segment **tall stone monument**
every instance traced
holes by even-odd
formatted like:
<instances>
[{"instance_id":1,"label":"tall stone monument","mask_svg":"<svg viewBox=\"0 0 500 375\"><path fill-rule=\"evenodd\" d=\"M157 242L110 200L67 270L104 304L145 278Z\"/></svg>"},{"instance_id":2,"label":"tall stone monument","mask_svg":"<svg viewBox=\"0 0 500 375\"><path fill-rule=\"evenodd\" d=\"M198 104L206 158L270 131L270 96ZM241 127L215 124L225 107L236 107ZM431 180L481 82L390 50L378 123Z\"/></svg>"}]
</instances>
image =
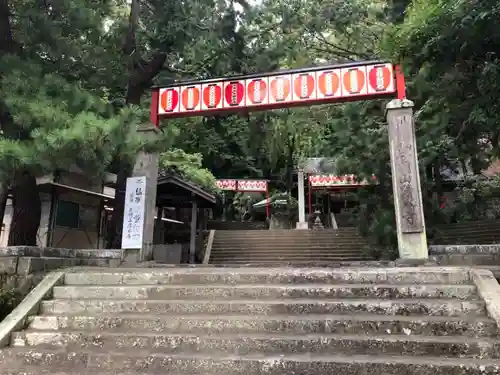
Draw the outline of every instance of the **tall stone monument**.
<instances>
[{"instance_id":1,"label":"tall stone monument","mask_svg":"<svg viewBox=\"0 0 500 375\"><path fill-rule=\"evenodd\" d=\"M422 197L413 116L413 102L406 99L393 99L386 107L386 112L389 129L389 140L394 200L399 254L401 259L428 259L428 253L425 224L422 201Z\"/></svg>"}]
</instances>

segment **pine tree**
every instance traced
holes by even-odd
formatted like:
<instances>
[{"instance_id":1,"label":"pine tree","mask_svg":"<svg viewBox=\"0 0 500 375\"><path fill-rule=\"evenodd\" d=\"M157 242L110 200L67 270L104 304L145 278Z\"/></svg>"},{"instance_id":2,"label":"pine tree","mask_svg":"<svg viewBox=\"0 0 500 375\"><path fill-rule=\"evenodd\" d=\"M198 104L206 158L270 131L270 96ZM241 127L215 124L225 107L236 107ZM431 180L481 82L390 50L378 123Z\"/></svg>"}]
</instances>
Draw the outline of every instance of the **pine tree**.
<instances>
[{"instance_id":1,"label":"pine tree","mask_svg":"<svg viewBox=\"0 0 500 375\"><path fill-rule=\"evenodd\" d=\"M74 1L43 2L27 0L2 0L1 4L0 67L0 122L2 133L0 141L0 155L1 179L8 184L12 194L13 210L9 245L36 245L36 237L40 221L41 205L36 177L76 164L93 177L105 171L117 146L128 142L132 148L135 143L129 136L130 129L141 115L136 109L116 111L108 102L97 95L100 87L90 84L90 76L99 75L99 69L90 53L92 43L96 45L106 35L104 24L111 11L111 2L85 4Z\"/></svg>"}]
</instances>

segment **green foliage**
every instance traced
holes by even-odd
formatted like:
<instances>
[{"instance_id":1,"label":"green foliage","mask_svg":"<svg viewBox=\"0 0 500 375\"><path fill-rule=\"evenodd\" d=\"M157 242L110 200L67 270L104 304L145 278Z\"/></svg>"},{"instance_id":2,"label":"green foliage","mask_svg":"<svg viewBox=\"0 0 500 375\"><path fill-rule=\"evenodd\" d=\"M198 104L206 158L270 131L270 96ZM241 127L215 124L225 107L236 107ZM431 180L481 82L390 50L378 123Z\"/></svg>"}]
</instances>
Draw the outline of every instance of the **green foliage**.
<instances>
[{"instance_id":1,"label":"green foliage","mask_svg":"<svg viewBox=\"0 0 500 375\"><path fill-rule=\"evenodd\" d=\"M20 303L23 297L15 288L10 288L8 289L0 289L0 322L9 314L10 314L15 307Z\"/></svg>"},{"instance_id":2,"label":"green foliage","mask_svg":"<svg viewBox=\"0 0 500 375\"><path fill-rule=\"evenodd\" d=\"M21 61L13 56L7 56L0 60L0 98L16 126L3 126L4 138L0 139L0 161L3 176L13 176L16 171L29 170L37 176L59 168L66 168L73 164L81 167L89 173L98 175L106 170L118 145L126 144L132 150L137 148L137 144L130 137L130 133L140 114L132 108L121 110L117 114L109 104L75 84L71 84L57 73L43 74L39 65Z\"/></svg>"},{"instance_id":3,"label":"green foliage","mask_svg":"<svg viewBox=\"0 0 500 375\"><path fill-rule=\"evenodd\" d=\"M189 154L180 149L173 149L160 154L160 160L159 162L161 173L171 173L180 175L181 177L206 189L212 191L216 191L215 178L211 172L207 169L202 167L202 155L199 153Z\"/></svg>"}]
</instances>

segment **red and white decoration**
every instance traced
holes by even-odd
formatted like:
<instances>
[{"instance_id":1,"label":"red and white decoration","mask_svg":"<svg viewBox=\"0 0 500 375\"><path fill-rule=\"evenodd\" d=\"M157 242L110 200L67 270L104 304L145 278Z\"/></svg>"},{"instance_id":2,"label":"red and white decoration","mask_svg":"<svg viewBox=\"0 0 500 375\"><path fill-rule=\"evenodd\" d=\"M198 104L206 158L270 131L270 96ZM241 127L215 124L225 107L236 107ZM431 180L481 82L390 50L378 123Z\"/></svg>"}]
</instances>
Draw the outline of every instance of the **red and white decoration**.
<instances>
[{"instance_id":1,"label":"red and white decoration","mask_svg":"<svg viewBox=\"0 0 500 375\"><path fill-rule=\"evenodd\" d=\"M236 80L234 81L224 82L224 108L236 108L245 106L245 81L243 80L240 81Z\"/></svg>"},{"instance_id":2,"label":"red and white decoration","mask_svg":"<svg viewBox=\"0 0 500 375\"><path fill-rule=\"evenodd\" d=\"M248 192L265 192L267 201L266 208L266 216L269 217L270 211L270 200L267 180L247 180L225 179L216 180L216 186L221 190L229 191Z\"/></svg>"},{"instance_id":3,"label":"red and white decoration","mask_svg":"<svg viewBox=\"0 0 500 375\"><path fill-rule=\"evenodd\" d=\"M269 78L270 85L269 83L269 104L278 103L286 103L291 101L291 97L292 75L281 75L279 76Z\"/></svg>"},{"instance_id":4,"label":"red and white decoration","mask_svg":"<svg viewBox=\"0 0 500 375\"><path fill-rule=\"evenodd\" d=\"M223 103L222 96L223 86L221 82L206 84L202 85L202 98L201 109L204 110L219 109L223 107Z\"/></svg>"},{"instance_id":5,"label":"red and white decoration","mask_svg":"<svg viewBox=\"0 0 500 375\"><path fill-rule=\"evenodd\" d=\"M265 78L260 78L250 79L246 81L246 107L253 106L265 105L269 103L268 87L269 83L268 78L264 77Z\"/></svg>"},{"instance_id":6,"label":"red and white decoration","mask_svg":"<svg viewBox=\"0 0 500 375\"><path fill-rule=\"evenodd\" d=\"M345 97L364 95L366 95L367 91L367 83L366 68L362 66L360 67L356 67L341 69L342 83L342 96Z\"/></svg>"},{"instance_id":7,"label":"red and white decoration","mask_svg":"<svg viewBox=\"0 0 500 375\"><path fill-rule=\"evenodd\" d=\"M340 69L330 69L332 70L319 71L316 73L317 79L317 99L336 98L341 97L340 76Z\"/></svg>"},{"instance_id":8,"label":"red and white decoration","mask_svg":"<svg viewBox=\"0 0 500 375\"><path fill-rule=\"evenodd\" d=\"M257 110L260 106L265 109L282 108L291 106L321 104L331 102L341 102L347 100L395 96L396 92L404 91L404 80L396 85L396 79L398 72L391 63L383 63L357 64L296 70L285 73L267 74L260 76L193 82L158 89L153 111L151 116L172 117L207 115L223 111L240 111Z\"/></svg>"},{"instance_id":9,"label":"red and white decoration","mask_svg":"<svg viewBox=\"0 0 500 375\"><path fill-rule=\"evenodd\" d=\"M368 81L368 85L367 89L369 94L375 94L381 92L390 92L394 91L394 84L393 73L391 64L380 64L367 68Z\"/></svg>"},{"instance_id":10,"label":"red and white decoration","mask_svg":"<svg viewBox=\"0 0 500 375\"><path fill-rule=\"evenodd\" d=\"M222 179L220 180L216 180L216 186L221 190L237 191L237 180L231 179Z\"/></svg>"},{"instance_id":11,"label":"red and white decoration","mask_svg":"<svg viewBox=\"0 0 500 375\"><path fill-rule=\"evenodd\" d=\"M175 113L179 111L179 105L180 99L179 101L180 96L178 86L173 88L161 89L159 95L159 113L162 114Z\"/></svg>"},{"instance_id":12,"label":"red and white decoration","mask_svg":"<svg viewBox=\"0 0 500 375\"><path fill-rule=\"evenodd\" d=\"M309 100L316 99L316 74L313 72L306 72L302 73L296 74L292 76L293 88L292 95L294 101L304 101Z\"/></svg>"},{"instance_id":13,"label":"red and white decoration","mask_svg":"<svg viewBox=\"0 0 500 375\"><path fill-rule=\"evenodd\" d=\"M238 191L253 192L266 192L268 187L267 186L267 181L265 180L238 180L237 185L237 187Z\"/></svg>"},{"instance_id":14,"label":"red and white decoration","mask_svg":"<svg viewBox=\"0 0 500 375\"><path fill-rule=\"evenodd\" d=\"M180 112L191 112L200 110L201 102L201 85L189 85L191 86L182 87L180 92L181 94Z\"/></svg>"},{"instance_id":15,"label":"red and white decoration","mask_svg":"<svg viewBox=\"0 0 500 375\"><path fill-rule=\"evenodd\" d=\"M332 175L309 175L309 182L312 187L320 187L343 186L358 186L369 185L368 181L357 181L355 175L346 175L342 176Z\"/></svg>"}]
</instances>

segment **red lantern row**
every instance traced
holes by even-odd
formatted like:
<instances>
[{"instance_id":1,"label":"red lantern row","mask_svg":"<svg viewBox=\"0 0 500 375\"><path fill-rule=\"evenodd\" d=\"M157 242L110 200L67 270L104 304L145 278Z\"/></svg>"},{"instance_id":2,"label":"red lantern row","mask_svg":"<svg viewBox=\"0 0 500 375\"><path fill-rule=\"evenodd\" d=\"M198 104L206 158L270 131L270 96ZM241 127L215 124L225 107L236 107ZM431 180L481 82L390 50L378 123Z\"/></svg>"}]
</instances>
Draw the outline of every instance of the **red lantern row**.
<instances>
[{"instance_id":1,"label":"red lantern row","mask_svg":"<svg viewBox=\"0 0 500 375\"><path fill-rule=\"evenodd\" d=\"M377 64L371 65L303 72L245 79L225 80L206 83L202 82L160 89L160 95L158 115L165 116L193 115L224 110L250 109L261 106L271 107L281 107L307 101L308 104L320 103L330 100L338 100L362 96L375 96L395 92L393 64Z\"/></svg>"}]
</instances>

